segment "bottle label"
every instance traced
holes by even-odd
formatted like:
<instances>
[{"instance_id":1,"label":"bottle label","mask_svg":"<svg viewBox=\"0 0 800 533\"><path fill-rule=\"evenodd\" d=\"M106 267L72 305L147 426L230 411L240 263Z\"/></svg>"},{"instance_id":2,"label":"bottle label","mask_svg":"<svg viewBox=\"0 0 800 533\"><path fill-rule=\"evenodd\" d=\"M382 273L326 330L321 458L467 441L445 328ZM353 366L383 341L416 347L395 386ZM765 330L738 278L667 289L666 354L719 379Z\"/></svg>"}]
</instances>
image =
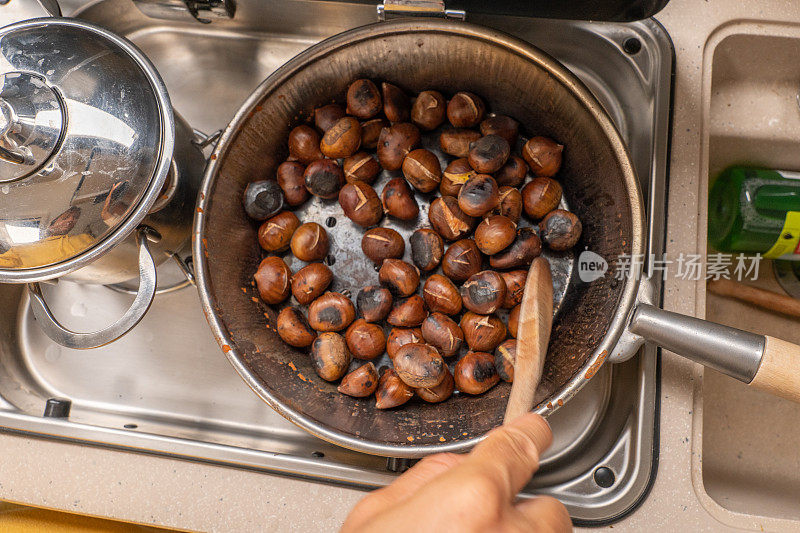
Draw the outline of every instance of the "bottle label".
<instances>
[{"instance_id":1,"label":"bottle label","mask_svg":"<svg viewBox=\"0 0 800 533\"><path fill-rule=\"evenodd\" d=\"M790 260L800 260L800 212L794 211L789 211L786 216L784 224L778 239L772 247L763 256L764 258Z\"/></svg>"}]
</instances>

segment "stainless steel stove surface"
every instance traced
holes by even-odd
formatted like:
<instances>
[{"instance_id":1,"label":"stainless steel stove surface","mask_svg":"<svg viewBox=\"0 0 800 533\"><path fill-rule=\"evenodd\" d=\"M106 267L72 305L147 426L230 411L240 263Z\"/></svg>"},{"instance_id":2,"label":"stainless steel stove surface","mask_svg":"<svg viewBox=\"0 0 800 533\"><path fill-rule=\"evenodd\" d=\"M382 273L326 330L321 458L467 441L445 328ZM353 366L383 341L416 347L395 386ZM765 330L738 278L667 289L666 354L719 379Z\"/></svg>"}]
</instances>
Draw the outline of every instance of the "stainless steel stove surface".
<instances>
[{"instance_id":1,"label":"stainless steel stove surface","mask_svg":"<svg viewBox=\"0 0 800 533\"><path fill-rule=\"evenodd\" d=\"M180 457L369 488L392 482L403 462L357 453L325 443L285 421L251 392L222 355L207 326L196 292L192 288L158 296L146 318L132 333L107 347L79 352L54 345L35 325L22 286L0 285L0 326L4 334L0 340L0 426L5 430ZM236 19L205 24L148 19L128 0L104 0L75 13L130 38L151 58L166 82L174 107L196 128L207 133L224 127L241 103L266 76L292 56L325 37L375 20L375 7L325 2L239 2ZM556 437L537 475L523 494L551 494L564 501L576 523L599 524L624 516L644 496L655 473L657 458L657 351L649 346L637 357L621 365L608 365L571 401L549 419ZM508 17L467 16L467 20L513 33L552 54L578 75L601 100L628 143L649 207L651 252L663 251L667 149L672 51L670 39L653 19L625 24L571 22ZM131 297L106 288L62 282L46 289L48 302L68 328L95 330L123 312ZM68 418L41 417L47 398L69 398L73 404Z\"/></svg>"}]
</instances>

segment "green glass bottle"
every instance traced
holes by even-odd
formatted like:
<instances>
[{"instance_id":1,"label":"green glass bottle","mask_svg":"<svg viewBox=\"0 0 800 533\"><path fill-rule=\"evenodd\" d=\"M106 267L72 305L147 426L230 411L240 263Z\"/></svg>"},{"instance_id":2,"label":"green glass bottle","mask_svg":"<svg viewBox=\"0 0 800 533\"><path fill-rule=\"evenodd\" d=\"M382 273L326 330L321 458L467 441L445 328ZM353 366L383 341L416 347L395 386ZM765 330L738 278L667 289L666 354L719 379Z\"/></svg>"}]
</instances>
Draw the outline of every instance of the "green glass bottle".
<instances>
[{"instance_id":1,"label":"green glass bottle","mask_svg":"<svg viewBox=\"0 0 800 533\"><path fill-rule=\"evenodd\" d=\"M709 199L708 235L710 243L718 250L724 252L760 253L764 257L778 259L800 260L800 172L781 171L735 166L723 171L712 186Z\"/></svg>"}]
</instances>

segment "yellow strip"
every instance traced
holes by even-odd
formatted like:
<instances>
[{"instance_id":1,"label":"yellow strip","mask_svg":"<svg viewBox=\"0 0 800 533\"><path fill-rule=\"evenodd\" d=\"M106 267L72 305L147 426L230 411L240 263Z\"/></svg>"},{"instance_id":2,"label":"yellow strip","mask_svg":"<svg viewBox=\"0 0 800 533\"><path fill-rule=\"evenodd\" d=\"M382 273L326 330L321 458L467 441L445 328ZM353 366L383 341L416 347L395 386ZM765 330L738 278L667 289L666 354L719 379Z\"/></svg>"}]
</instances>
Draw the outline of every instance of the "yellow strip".
<instances>
[{"instance_id":1,"label":"yellow strip","mask_svg":"<svg viewBox=\"0 0 800 533\"><path fill-rule=\"evenodd\" d=\"M771 249L764 254L763 257L773 259L781 258L788 259L796 259L800 258L797 253L798 247L800 243L800 212L792 211L787 213L784 225L780 235L778 239Z\"/></svg>"}]
</instances>

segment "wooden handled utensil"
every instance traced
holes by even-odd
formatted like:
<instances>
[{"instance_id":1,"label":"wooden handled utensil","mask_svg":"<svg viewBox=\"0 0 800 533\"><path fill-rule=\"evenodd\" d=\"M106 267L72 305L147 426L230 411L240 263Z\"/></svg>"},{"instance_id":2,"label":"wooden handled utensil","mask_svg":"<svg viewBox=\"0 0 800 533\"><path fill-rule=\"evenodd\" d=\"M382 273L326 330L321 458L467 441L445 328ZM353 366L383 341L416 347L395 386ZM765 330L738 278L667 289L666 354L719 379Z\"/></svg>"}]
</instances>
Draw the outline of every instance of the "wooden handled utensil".
<instances>
[{"instance_id":1,"label":"wooden handled utensil","mask_svg":"<svg viewBox=\"0 0 800 533\"><path fill-rule=\"evenodd\" d=\"M713 293L721 296L733 298L778 313L794 317L800 317L800 301L787 295L746 285L735 281L723 279L712 280L707 283L708 290Z\"/></svg>"},{"instance_id":2,"label":"wooden handled utensil","mask_svg":"<svg viewBox=\"0 0 800 533\"><path fill-rule=\"evenodd\" d=\"M551 332L553 316L553 295L552 278L549 264L546 259L539 257L533 260L526 282L518 321L516 361L514 367L514 378L506 410L504 421L506 423L530 411L533 405L536 390L540 381L546 356Z\"/></svg>"}]
</instances>

